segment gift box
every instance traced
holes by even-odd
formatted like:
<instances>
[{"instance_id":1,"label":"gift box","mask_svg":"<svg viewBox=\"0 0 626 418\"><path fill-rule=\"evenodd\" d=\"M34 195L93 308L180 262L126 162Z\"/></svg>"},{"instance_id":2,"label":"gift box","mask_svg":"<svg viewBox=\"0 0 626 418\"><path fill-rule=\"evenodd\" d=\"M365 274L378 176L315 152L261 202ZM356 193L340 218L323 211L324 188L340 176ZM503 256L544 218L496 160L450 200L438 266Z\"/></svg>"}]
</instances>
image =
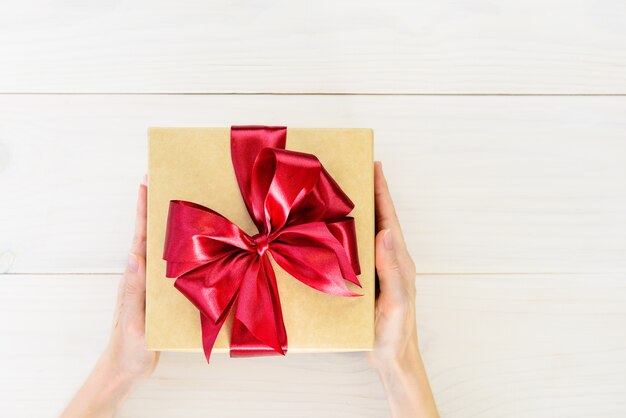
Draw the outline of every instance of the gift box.
<instances>
[{"instance_id":1,"label":"gift box","mask_svg":"<svg viewBox=\"0 0 626 418\"><path fill-rule=\"evenodd\" d=\"M369 129L322 129L247 127L237 131L233 128L156 128L148 129L149 151L149 170L147 241L146 349L165 351L200 351L210 345L213 352L235 352L239 355L270 353L362 351L372 349L374 340L374 310L375 288L374 237L373 132ZM255 221L247 204L254 205L255 195L245 201L243 196L264 188L267 194L272 194L276 184L267 187L269 181L283 182L285 188L300 187L310 173L327 175L328 179L314 180L329 189L348 197L340 203L352 202L353 206L345 219L353 218L353 231L347 233L308 215L316 209L295 202L301 221L292 212L282 229L286 232L269 240L259 230L263 221ZM345 280L347 258L357 274L358 281L343 280L346 289L359 296L348 296L314 283L315 277L293 277L312 274L327 263L339 263ZM264 195L256 199L267 207L257 218L271 218L274 223L280 217L285 193L282 189L272 198ZM214 257L198 246L237 241L234 247L221 247L223 264L204 270ZM260 131L272 145L283 142L284 151L273 146L239 158ZM324 245L309 241L310 236L296 234L313 229L329 239L323 238L339 254L331 261L320 248ZM263 287L250 291L249 286L257 286L249 278L243 283L239 277L258 267L263 277ZM305 171L289 171L292 158L298 164L321 163L321 167ZM263 332L278 333L283 346L277 348ZM235 234L236 238L215 236L205 243L203 235ZM336 246L350 238L354 239L353 249ZM339 200L322 190L319 199ZM212 288L202 288L202 283L210 287L213 280L221 283ZM302 256L307 263L292 262ZM246 185L251 181L261 185L257 187ZM225 312L215 312L217 304ZM206 302L199 298L217 298ZM281 335L281 321L286 335ZM281 265L293 270L289 274ZM200 309L213 314L201 314ZM273 275L276 288L272 290ZM206 336L213 331L217 336Z\"/></svg>"}]
</instances>

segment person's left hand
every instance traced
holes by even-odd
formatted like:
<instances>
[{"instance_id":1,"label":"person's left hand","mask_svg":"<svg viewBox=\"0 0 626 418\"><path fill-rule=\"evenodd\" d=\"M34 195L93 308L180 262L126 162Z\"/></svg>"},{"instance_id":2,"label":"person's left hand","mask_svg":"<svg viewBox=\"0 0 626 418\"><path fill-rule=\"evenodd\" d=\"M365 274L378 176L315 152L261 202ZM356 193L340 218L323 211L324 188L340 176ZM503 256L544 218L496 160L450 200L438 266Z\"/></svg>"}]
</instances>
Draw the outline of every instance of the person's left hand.
<instances>
[{"instance_id":1,"label":"person's left hand","mask_svg":"<svg viewBox=\"0 0 626 418\"><path fill-rule=\"evenodd\" d=\"M112 417L121 403L136 386L153 372L159 359L159 353L145 350L145 303L146 281L145 260L146 252L147 185L145 179L139 188L134 236L125 272L119 284L115 313L109 341L106 348L86 381L65 410L62 417Z\"/></svg>"}]
</instances>

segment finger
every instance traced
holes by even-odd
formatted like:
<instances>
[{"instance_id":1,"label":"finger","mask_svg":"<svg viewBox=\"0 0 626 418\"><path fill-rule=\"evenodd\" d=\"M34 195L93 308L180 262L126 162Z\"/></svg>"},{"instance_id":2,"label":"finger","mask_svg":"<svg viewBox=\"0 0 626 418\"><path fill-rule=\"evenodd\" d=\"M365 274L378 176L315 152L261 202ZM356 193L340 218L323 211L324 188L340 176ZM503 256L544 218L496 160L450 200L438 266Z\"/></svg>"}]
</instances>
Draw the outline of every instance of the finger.
<instances>
[{"instance_id":1,"label":"finger","mask_svg":"<svg viewBox=\"0 0 626 418\"><path fill-rule=\"evenodd\" d=\"M404 294L405 282L403 278L398 255L394 247L393 232L389 229L384 229L377 234L375 246L376 250L375 258L376 268L379 280L380 294L395 299L400 298Z\"/></svg>"},{"instance_id":2,"label":"finger","mask_svg":"<svg viewBox=\"0 0 626 418\"><path fill-rule=\"evenodd\" d=\"M126 270L123 279L122 294L124 309L133 315L141 315L145 310L146 277L145 272L145 259L143 256L131 253L129 256Z\"/></svg>"},{"instance_id":3,"label":"finger","mask_svg":"<svg viewBox=\"0 0 626 418\"><path fill-rule=\"evenodd\" d=\"M396 248L406 248L405 243L393 201L391 197L385 177L382 170L382 165L379 161L375 161L375 201L376 223L376 230L381 231L385 229L389 229L393 232L392 237Z\"/></svg>"},{"instance_id":4,"label":"finger","mask_svg":"<svg viewBox=\"0 0 626 418\"><path fill-rule=\"evenodd\" d=\"M131 247L131 252L138 255L145 257L146 253L146 228L147 206L147 186L146 177L143 182L139 187L137 202L135 226L134 236Z\"/></svg>"}]
</instances>

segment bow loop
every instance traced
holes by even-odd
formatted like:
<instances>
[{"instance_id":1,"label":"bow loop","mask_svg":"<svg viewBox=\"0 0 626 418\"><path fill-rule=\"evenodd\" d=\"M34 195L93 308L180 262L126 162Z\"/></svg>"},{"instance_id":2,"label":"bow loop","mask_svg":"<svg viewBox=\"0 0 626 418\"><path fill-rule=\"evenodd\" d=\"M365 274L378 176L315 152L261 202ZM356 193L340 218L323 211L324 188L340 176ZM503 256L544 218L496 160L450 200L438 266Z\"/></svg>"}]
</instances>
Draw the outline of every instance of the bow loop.
<instances>
[{"instance_id":1,"label":"bow loop","mask_svg":"<svg viewBox=\"0 0 626 418\"><path fill-rule=\"evenodd\" d=\"M252 251L250 241L245 233L233 223L215 211L195 203L177 200L170 201L166 231L164 254L163 258L167 261L167 277L177 277L205 264L212 262L231 253L243 250Z\"/></svg>"},{"instance_id":2,"label":"bow loop","mask_svg":"<svg viewBox=\"0 0 626 418\"><path fill-rule=\"evenodd\" d=\"M254 165L258 155L264 148L271 148L284 149L286 144L286 127L235 126L231 128L231 158L241 194L249 214L255 223L259 231L264 230L264 215L255 213L252 202L251 194L252 174Z\"/></svg>"},{"instance_id":3,"label":"bow loop","mask_svg":"<svg viewBox=\"0 0 626 418\"><path fill-rule=\"evenodd\" d=\"M252 180L250 192L253 214L258 224L263 225L261 230L268 233L279 230L286 224L290 216L310 193L318 182L321 169L321 164L315 156L297 152L271 148L265 148L260 152L255 161L252 173Z\"/></svg>"},{"instance_id":4,"label":"bow loop","mask_svg":"<svg viewBox=\"0 0 626 418\"><path fill-rule=\"evenodd\" d=\"M276 262L288 273L308 286L328 294L347 296L359 296L359 294L350 291L346 285L345 281L361 286L352 267L351 261L339 242L330 231L326 224L322 222L314 222L305 224L292 226L282 230L272 244L272 255Z\"/></svg>"}]
</instances>

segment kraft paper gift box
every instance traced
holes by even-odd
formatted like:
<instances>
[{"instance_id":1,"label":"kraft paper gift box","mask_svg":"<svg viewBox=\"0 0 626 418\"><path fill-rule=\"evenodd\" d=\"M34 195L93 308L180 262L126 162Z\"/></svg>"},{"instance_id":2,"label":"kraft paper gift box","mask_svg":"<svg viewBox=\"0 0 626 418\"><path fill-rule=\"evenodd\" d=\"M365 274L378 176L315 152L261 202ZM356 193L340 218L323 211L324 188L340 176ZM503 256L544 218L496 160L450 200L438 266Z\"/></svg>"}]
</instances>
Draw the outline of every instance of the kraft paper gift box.
<instances>
[{"instance_id":1,"label":"kraft paper gift box","mask_svg":"<svg viewBox=\"0 0 626 418\"><path fill-rule=\"evenodd\" d=\"M175 279L166 277L166 263L163 259L165 234L170 200L184 200L197 203L218 212L251 236L258 232L245 206L235 175L230 153L230 128L150 128L148 132L149 166L147 249L146 347L151 350L172 351L202 351L200 316L198 309L180 292L173 286ZM373 132L369 129L308 129L287 127L286 149L314 154L356 206L348 216L354 217L361 273L358 277L362 287L346 282L348 289L363 295L358 297L344 297L325 294L307 286L284 271L272 260L278 287L288 342L288 353L314 352L365 351L373 348L375 285L374 249L375 233L373 167ZM233 311L215 341L213 352L228 352Z\"/></svg>"}]
</instances>

